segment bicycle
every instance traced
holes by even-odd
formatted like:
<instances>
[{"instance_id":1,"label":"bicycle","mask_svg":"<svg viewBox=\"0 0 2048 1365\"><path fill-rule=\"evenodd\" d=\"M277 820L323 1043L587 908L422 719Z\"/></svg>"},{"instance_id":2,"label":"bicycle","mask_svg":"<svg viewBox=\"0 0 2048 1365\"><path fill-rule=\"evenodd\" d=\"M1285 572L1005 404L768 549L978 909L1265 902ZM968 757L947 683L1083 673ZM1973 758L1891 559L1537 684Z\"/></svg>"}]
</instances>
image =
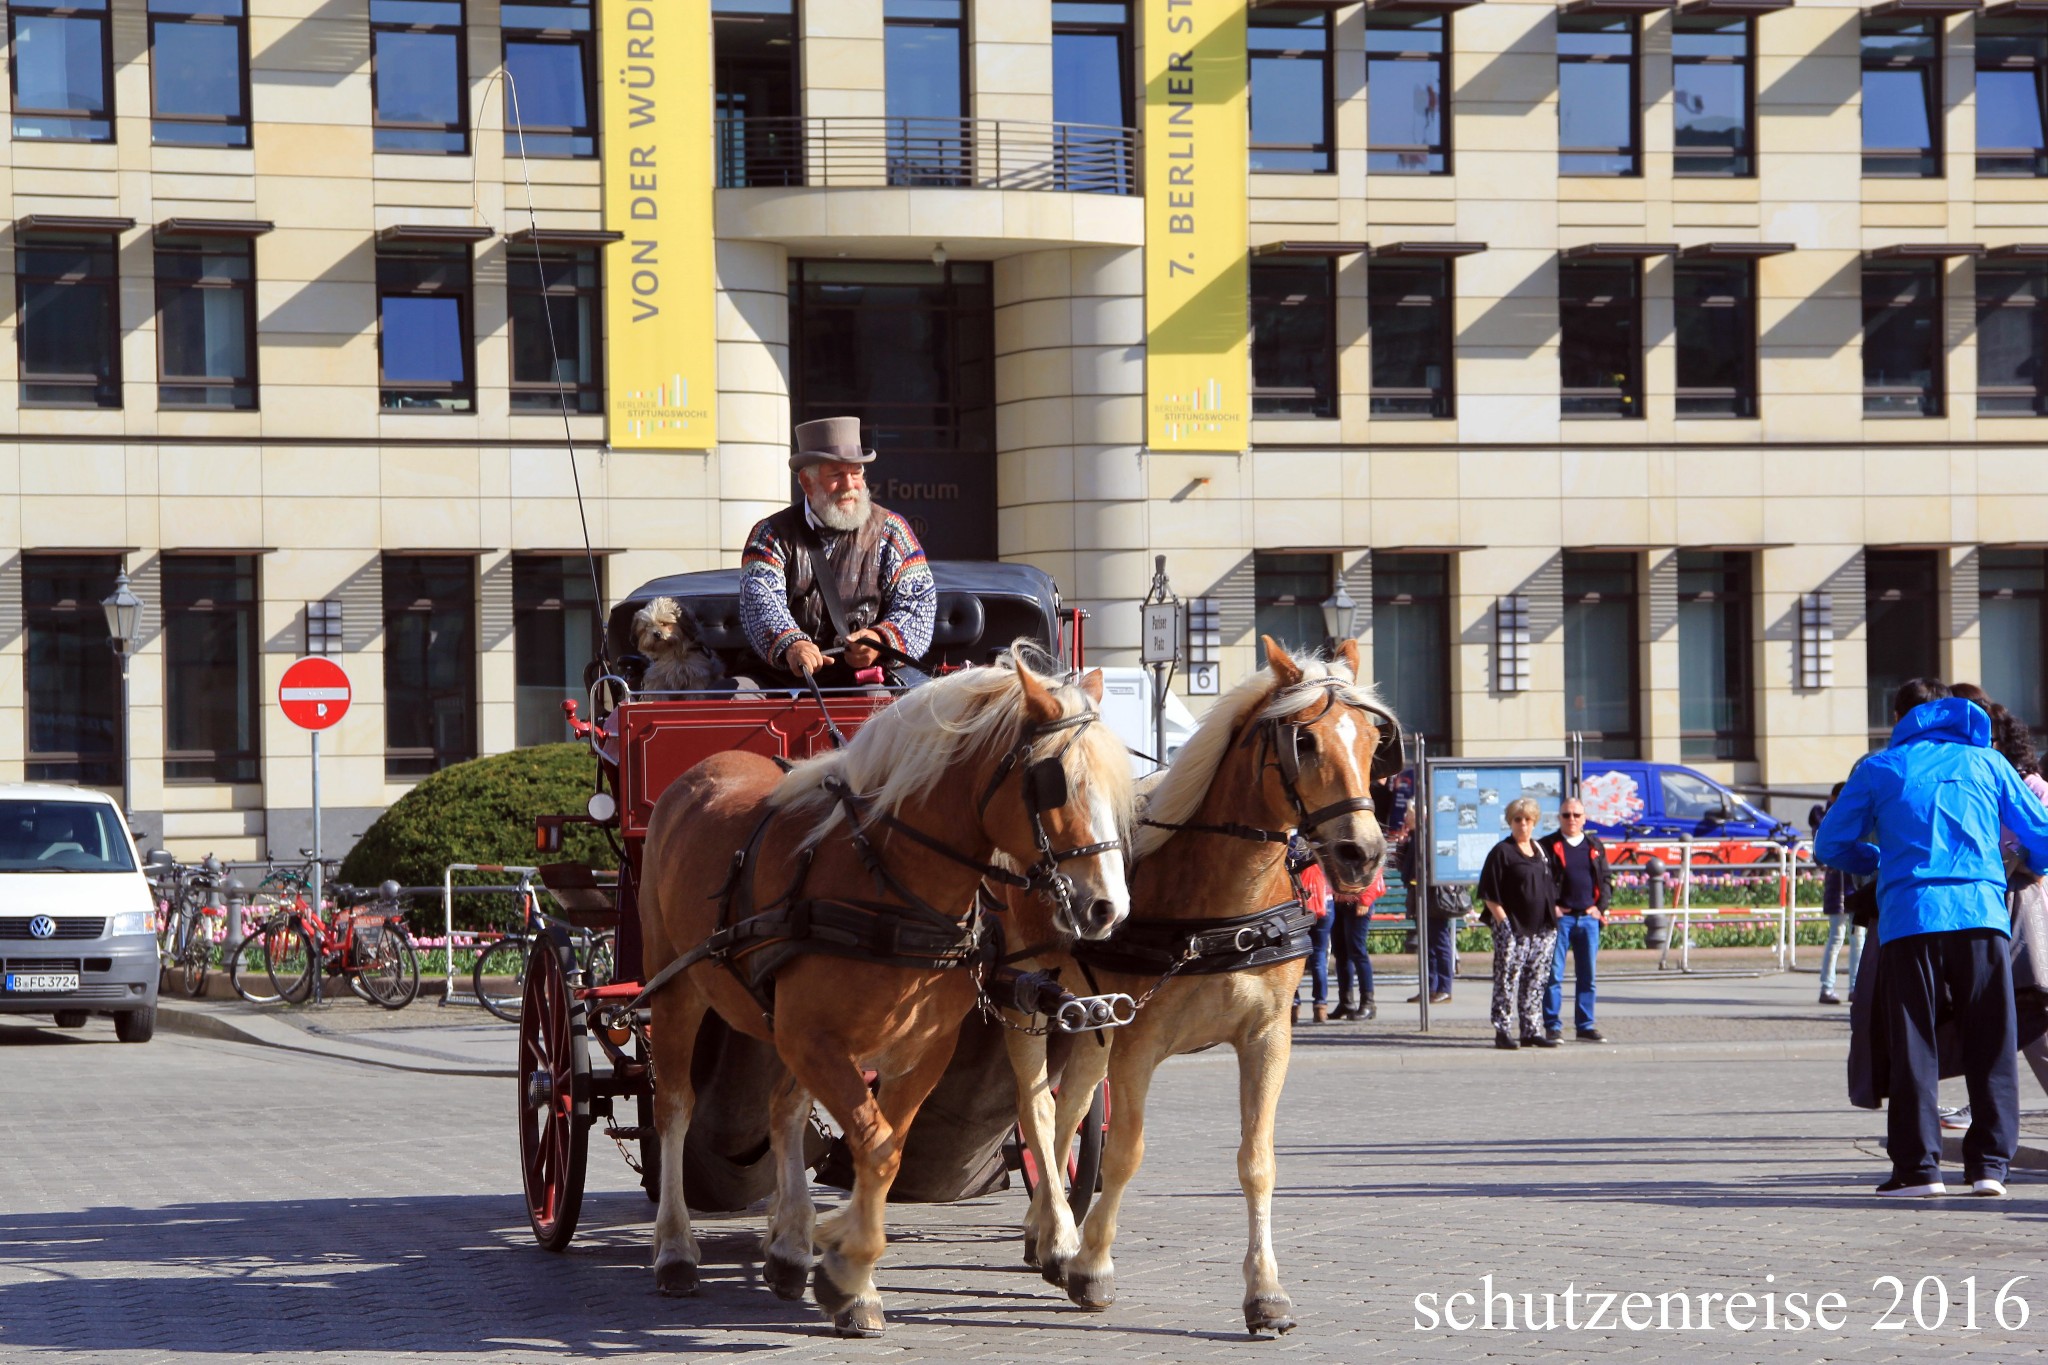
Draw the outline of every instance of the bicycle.
<instances>
[{"instance_id":1,"label":"bicycle","mask_svg":"<svg viewBox=\"0 0 2048 1365\"><path fill-rule=\"evenodd\" d=\"M275 1004L282 998L271 987L270 967L284 956L291 943L288 935L269 936L265 931L312 907L311 849L301 849L302 863L280 864L274 857L266 861L266 871L250 895L244 917L244 938L234 946L227 963L231 985L241 999L253 1004ZM331 875L340 865L340 859L321 859L323 878L331 884ZM376 1003L354 978L348 979L353 993L367 1002Z\"/></svg>"},{"instance_id":2,"label":"bicycle","mask_svg":"<svg viewBox=\"0 0 2048 1365\"><path fill-rule=\"evenodd\" d=\"M586 985L599 986L611 983L616 977L615 932L608 930L594 932L540 911L530 898L521 898L524 909L522 925L479 949L470 980L477 999L491 1014L507 1022L519 1022L524 994L524 980L533 945L544 939L550 926L561 927L571 938ZM509 982L508 989L501 991L486 989L489 981Z\"/></svg>"},{"instance_id":3,"label":"bicycle","mask_svg":"<svg viewBox=\"0 0 2048 1365\"><path fill-rule=\"evenodd\" d=\"M321 980L328 974L339 974L358 995L389 1010L402 1009L417 997L419 986L419 955L398 905L395 884L373 891L338 883L332 886L335 911L331 918L323 918L319 907L294 908L273 921L263 930L261 956L277 998L295 1005L319 997Z\"/></svg>"},{"instance_id":4,"label":"bicycle","mask_svg":"<svg viewBox=\"0 0 2048 1365\"><path fill-rule=\"evenodd\" d=\"M159 958L167 983L173 972L188 998L203 996L212 959L212 944L203 927L204 919L222 912L207 902L206 893L220 888L225 880L221 863L210 853L199 865L183 865L172 860L158 863L157 887L160 897Z\"/></svg>"}]
</instances>

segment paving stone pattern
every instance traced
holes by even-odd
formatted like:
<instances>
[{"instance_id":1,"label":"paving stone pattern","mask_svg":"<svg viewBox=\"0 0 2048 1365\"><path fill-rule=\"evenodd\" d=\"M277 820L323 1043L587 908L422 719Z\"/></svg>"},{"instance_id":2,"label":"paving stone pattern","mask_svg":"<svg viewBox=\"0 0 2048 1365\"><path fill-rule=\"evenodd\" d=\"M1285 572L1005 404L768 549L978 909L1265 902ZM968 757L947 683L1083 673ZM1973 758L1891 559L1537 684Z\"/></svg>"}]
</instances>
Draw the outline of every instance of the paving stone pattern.
<instances>
[{"instance_id":1,"label":"paving stone pattern","mask_svg":"<svg viewBox=\"0 0 2048 1365\"><path fill-rule=\"evenodd\" d=\"M532 1245L518 1199L510 1080L424 1075L223 1041L162 1035L146 1048L116 1045L104 1020L74 1034L0 1022L0 1362L549 1361L696 1353L809 1361L1402 1360L2040 1360L2048 1351L2048 1182L2017 1183L2010 1201L1877 1202L1879 1118L1845 1107L1839 1057L1754 1053L1723 1060L1625 1046L1497 1055L1477 1048L1397 1052L1321 1039L1297 1052L1284 1103L1275 1240L1302 1326L1279 1341L1251 1342L1238 1329L1245 1219L1233 1176L1235 1069L1222 1052L1176 1062L1154 1087L1150 1156L1125 1213L1115 1308L1084 1314L1018 1264L1019 1190L951 1206L892 1208L893 1245L880 1276L893 1325L878 1344L833 1341L812 1309L775 1301L754 1274L757 1214L700 1221L707 1257L701 1298L659 1299L647 1269L650 1208L608 1142L594 1140L584 1230L567 1256ZM1513 1294L1578 1291L1842 1293L1845 1330L1668 1332L1603 1330L1418 1331L1415 1296L1482 1290L1484 1275ZM1953 1303L1940 1330L1872 1331L1891 1295L1872 1280L1942 1275ZM1991 1295L2016 1274L2033 1316L2010 1332L1990 1320ZM1978 1332L1960 1331L1964 1276L1979 1283Z\"/></svg>"}]
</instances>

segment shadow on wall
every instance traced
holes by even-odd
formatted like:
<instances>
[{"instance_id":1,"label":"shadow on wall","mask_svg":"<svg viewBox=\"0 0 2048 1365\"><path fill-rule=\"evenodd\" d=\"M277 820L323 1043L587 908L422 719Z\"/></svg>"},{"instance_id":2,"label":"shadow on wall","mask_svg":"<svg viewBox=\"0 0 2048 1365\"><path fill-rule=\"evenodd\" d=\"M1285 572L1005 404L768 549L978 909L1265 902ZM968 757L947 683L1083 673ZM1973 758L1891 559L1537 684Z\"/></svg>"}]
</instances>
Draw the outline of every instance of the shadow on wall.
<instances>
[{"instance_id":1,"label":"shadow on wall","mask_svg":"<svg viewBox=\"0 0 2048 1365\"><path fill-rule=\"evenodd\" d=\"M1554 344L1559 328L1557 257L1553 255L1544 258L1539 266L1491 304L1456 336L1454 343L1462 355L1484 353L1492 357L1526 359Z\"/></svg>"},{"instance_id":2,"label":"shadow on wall","mask_svg":"<svg viewBox=\"0 0 2048 1365\"><path fill-rule=\"evenodd\" d=\"M366 649L383 634L382 558L374 556L325 596L341 601L343 614L343 649L346 654ZM271 636L264 644L264 653L298 655L306 653L307 629L303 604L286 628Z\"/></svg>"},{"instance_id":3,"label":"shadow on wall","mask_svg":"<svg viewBox=\"0 0 2048 1365\"><path fill-rule=\"evenodd\" d=\"M369 69L372 53L361 0L329 0L312 13L274 31L277 36L262 49L251 53L250 78L251 84L290 87L336 86L344 77Z\"/></svg>"}]
</instances>

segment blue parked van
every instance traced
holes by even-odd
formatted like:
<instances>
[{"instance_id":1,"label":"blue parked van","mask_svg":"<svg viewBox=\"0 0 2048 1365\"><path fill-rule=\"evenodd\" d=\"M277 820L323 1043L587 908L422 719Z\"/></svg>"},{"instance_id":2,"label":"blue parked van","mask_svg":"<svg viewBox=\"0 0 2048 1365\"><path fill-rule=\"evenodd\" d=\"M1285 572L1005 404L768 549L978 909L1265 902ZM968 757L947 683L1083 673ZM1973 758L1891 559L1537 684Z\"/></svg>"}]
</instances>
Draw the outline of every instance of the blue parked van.
<instances>
[{"instance_id":1,"label":"blue parked van","mask_svg":"<svg viewBox=\"0 0 2048 1365\"><path fill-rule=\"evenodd\" d=\"M1797 837L1797 829L1766 814L1709 777L1685 766L1643 761L1592 760L1583 765L1581 795L1587 811L1587 827L1607 841L1678 839L1688 835L1696 839L1741 839L1768 842Z\"/></svg>"}]
</instances>

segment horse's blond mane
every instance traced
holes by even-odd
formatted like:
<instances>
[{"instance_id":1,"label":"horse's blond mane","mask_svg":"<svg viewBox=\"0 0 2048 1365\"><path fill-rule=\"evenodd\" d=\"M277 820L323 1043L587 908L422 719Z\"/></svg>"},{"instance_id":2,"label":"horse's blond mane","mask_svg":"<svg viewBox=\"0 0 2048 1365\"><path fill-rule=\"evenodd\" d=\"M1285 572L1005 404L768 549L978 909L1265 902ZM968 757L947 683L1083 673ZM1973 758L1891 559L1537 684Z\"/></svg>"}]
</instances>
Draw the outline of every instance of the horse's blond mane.
<instances>
[{"instance_id":1,"label":"horse's blond mane","mask_svg":"<svg viewBox=\"0 0 2048 1365\"><path fill-rule=\"evenodd\" d=\"M1292 654L1292 661L1302 674L1301 682L1277 691L1270 666L1247 677L1213 705L1163 775L1147 793L1140 816L1171 825L1191 821L1205 799L1232 741L1263 699L1256 719L1299 714L1328 694L1328 681L1336 679L1335 695L1343 702L1392 714L1371 683L1359 681L1345 663L1311 654ZM1133 856L1141 859L1171 837L1174 831L1144 824L1134 836Z\"/></svg>"},{"instance_id":2,"label":"horse's blond mane","mask_svg":"<svg viewBox=\"0 0 2048 1365\"><path fill-rule=\"evenodd\" d=\"M914 688L864 722L845 748L802 762L783 778L768 799L773 807L814 816L802 846L810 847L844 819L844 807L824 788L826 779L837 776L853 791L867 797L867 810L876 815L896 813L909 798L927 791L957 765L979 766L1016 745L1023 728L1017 672L1026 670L1052 694L1066 717L1094 707L1082 689L1036 669L1025 657L1021 640L998 666L966 668ZM1104 723L1049 734L1038 743L1041 755L1066 745L1063 765L1077 799L1102 794L1117 814L1121 838L1132 807L1131 777L1123 746Z\"/></svg>"}]
</instances>

